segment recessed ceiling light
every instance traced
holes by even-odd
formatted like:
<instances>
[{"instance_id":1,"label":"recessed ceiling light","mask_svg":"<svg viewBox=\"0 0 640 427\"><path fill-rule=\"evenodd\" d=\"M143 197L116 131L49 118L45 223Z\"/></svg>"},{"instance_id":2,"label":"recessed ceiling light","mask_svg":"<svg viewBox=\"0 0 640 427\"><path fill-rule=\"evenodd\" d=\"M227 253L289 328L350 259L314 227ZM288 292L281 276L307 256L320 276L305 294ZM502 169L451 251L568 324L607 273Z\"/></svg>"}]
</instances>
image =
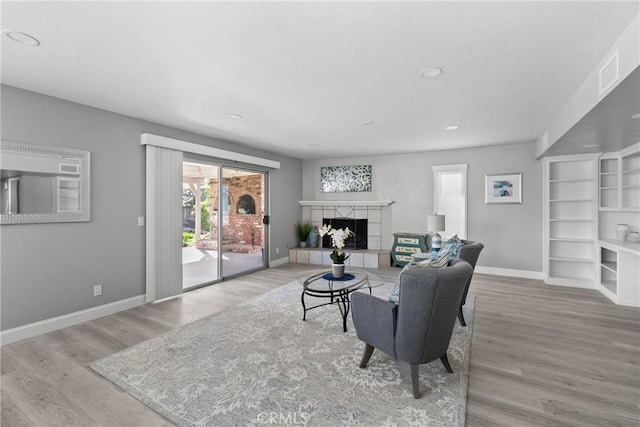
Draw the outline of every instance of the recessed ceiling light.
<instances>
[{"instance_id":1,"label":"recessed ceiling light","mask_svg":"<svg viewBox=\"0 0 640 427\"><path fill-rule=\"evenodd\" d=\"M590 148L594 148L599 147L599 144L589 144L581 146L586 149Z\"/></svg>"},{"instance_id":2,"label":"recessed ceiling light","mask_svg":"<svg viewBox=\"0 0 640 427\"><path fill-rule=\"evenodd\" d=\"M428 67L419 71L419 75L422 77L430 78L434 78L440 75L443 71L441 68L433 67Z\"/></svg>"},{"instance_id":3,"label":"recessed ceiling light","mask_svg":"<svg viewBox=\"0 0 640 427\"><path fill-rule=\"evenodd\" d=\"M450 125L443 128L446 130L455 130L459 129L459 126L455 125Z\"/></svg>"},{"instance_id":4,"label":"recessed ceiling light","mask_svg":"<svg viewBox=\"0 0 640 427\"><path fill-rule=\"evenodd\" d=\"M6 35L10 39L18 43L28 46L36 47L40 45L40 42L34 37L28 34L22 32L10 30L5 30L1 32Z\"/></svg>"},{"instance_id":5,"label":"recessed ceiling light","mask_svg":"<svg viewBox=\"0 0 640 427\"><path fill-rule=\"evenodd\" d=\"M369 121L364 121L360 123L363 125L371 125L375 123L376 122L372 121L368 120Z\"/></svg>"},{"instance_id":6,"label":"recessed ceiling light","mask_svg":"<svg viewBox=\"0 0 640 427\"><path fill-rule=\"evenodd\" d=\"M640 113L638 114L636 114L631 117L634 119L640 119Z\"/></svg>"},{"instance_id":7,"label":"recessed ceiling light","mask_svg":"<svg viewBox=\"0 0 640 427\"><path fill-rule=\"evenodd\" d=\"M229 114L228 117L232 119L241 119L242 117L241 115L237 114Z\"/></svg>"}]
</instances>

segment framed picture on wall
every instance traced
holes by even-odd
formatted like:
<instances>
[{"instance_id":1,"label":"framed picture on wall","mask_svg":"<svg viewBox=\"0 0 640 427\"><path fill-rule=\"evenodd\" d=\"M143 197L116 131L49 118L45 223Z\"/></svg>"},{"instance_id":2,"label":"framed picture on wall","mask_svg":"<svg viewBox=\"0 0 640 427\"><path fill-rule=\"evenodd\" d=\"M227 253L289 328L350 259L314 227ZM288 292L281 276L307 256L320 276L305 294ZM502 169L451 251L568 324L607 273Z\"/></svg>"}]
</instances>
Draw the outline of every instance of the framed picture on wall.
<instances>
[{"instance_id":1,"label":"framed picture on wall","mask_svg":"<svg viewBox=\"0 0 640 427\"><path fill-rule=\"evenodd\" d=\"M504 173L506 174L485 175L485 204L499 204L522 203L522 173Z\"/></svg>"},{"instance_id":2,"label":"framed picture on wall","mask_svg":"<svg viewBox=\"0 0 640 427\"><path fill-rule=\"evenodd\" d=\"M321 187L321 192L371 192L372 172L371 165L358 165L356 166L322 166L320 179Z\"/></svg>"}]
</instances>

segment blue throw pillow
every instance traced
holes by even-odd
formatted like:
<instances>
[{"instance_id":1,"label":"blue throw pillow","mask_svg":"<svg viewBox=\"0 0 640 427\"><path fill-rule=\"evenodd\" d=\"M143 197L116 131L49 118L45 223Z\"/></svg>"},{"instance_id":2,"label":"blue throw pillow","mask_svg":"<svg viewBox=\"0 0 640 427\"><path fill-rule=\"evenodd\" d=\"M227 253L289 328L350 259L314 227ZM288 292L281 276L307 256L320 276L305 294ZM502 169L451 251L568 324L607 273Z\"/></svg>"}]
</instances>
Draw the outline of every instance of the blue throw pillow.
<instances>
[{"instance_id":1,"label":"blue throw pillow","mask_svg":"<svg viewBox=\"0 0 640 427\"><path fill-rule=\"evenodd\" d=\"M451 258L456 258L460 249L463 245L463 243L460 238L456 235L452 237L444 243L440 251L441 252L447 252Z\"/></svg>"},{"instance_id":2,"label":"blue throw pillow","mask_svg":"<svg viewBox=\"0 0 640 427\"><path fill-rule=\"evenodd\" d=\"M399 304L399 298L400 286L399 279L395 284L388 301L395 304ZM410 268L412 263L407 263L403 268L400 274L400 275L406 270Z\"/></svg>"},{"instance_id":3,"label":"blue throw pillow","mask_svg":"<svg viewBox=\"0 0 640 427\"><path fill-rule=\"evenodd\" d=\"M399 298L400 286L399 282L400 281L396 282L388 300L391 303L395 304L399 304Z\"/></svg>"}]
</instances>

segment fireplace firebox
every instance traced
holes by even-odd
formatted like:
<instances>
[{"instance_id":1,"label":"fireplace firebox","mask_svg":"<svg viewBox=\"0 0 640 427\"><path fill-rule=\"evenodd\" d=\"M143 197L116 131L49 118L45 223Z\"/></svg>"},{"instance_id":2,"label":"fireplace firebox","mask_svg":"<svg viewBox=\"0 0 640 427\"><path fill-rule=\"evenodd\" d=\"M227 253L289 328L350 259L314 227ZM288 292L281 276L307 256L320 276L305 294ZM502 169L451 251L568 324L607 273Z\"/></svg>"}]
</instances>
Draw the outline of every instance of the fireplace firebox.
<instances>
[{"instance_id":1,"label":"fireplace firebox","mask_svg":"<svg viewBox=\"0 0 640 427\"><path fill-rule=\"evenodd\" d=\"M328 225L335 229L348 228L355 233L355 235L345 240L345 249L367 249L367 235L368 237L367 227L368 219L337 218L323 218L323 224ZM325 235L322 241L322 248L332 248L331 241L331 236Z\"/></svg>"}]
</instances>

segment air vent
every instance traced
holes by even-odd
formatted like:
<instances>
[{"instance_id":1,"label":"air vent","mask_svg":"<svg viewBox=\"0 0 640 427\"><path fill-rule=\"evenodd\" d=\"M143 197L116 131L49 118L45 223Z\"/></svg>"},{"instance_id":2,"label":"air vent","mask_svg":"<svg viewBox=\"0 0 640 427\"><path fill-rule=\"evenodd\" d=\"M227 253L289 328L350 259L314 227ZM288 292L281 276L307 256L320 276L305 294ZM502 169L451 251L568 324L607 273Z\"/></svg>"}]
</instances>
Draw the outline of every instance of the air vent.
<instances>
[{"instance_id":1,"label":"air vent","mask_svg":"<svg viewBox=\"0 0 640 427\"><path fill-rule=\"evenodd\" d=\"M60 173L73 174L78 174L79 172L79 165L75 164L66 164L63 163L59 164L59 171Z\"/></svg>"},{"instance_id":2,"label":"air vent","mask_svg":"<svg viewBox=\"0 0 640 427\"><path fill-rule=\"evenodd\" d=\"M619 80L619 59L618 52L617 49L611 58L610 58L600 70L599 77L599 95L603 95L607 91Z\"/></svg>"}]
</instances>

